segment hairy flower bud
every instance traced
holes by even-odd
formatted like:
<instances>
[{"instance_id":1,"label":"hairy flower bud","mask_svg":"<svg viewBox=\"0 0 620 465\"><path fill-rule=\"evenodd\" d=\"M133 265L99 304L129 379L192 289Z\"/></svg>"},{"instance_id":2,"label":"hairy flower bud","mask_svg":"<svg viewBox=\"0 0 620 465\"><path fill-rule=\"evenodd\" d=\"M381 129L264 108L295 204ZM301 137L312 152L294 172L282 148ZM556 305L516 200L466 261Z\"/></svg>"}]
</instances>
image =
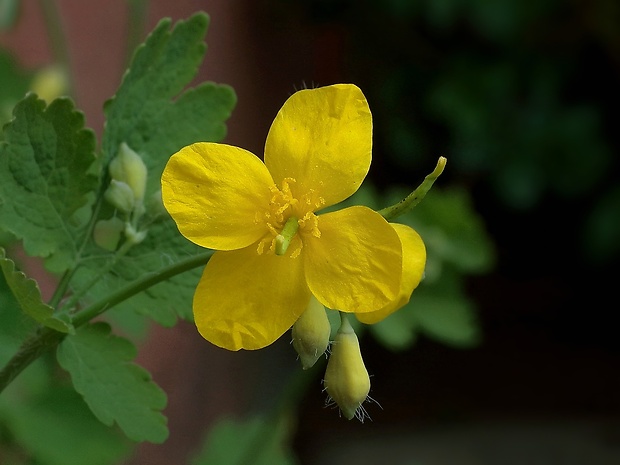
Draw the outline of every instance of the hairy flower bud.
<instances>
[{"instance_id":1,"label":"hairy flower bud","mask_svg":"<svg viewBox=\"0 0 620 465\"><path fill-rule=\"evenodd\" d=\"M117 209L126 213L130 213L134 209L135 201L134 194L129 185L124 182L112 179L104 194L106 200Z\"/></svg>"},{"instance_id":2,"label":"hairy flower bud","mask_svg":"<svg viewBox=\"0 0 620 465\"><path fill-rule=\"evenodd\" d=\"M331 326L327 317L325 307L312 295L307 308L292 327L292 343L299 356L304 370L311 368L328 347L331 330Z\"/></svg>"},{"instance_id":3,"label":"hairy flower bud","mask_svg":"<svg viewBox=\"0 0 620 465\"><path fill-rule=\"evenodd\" d=\"M324 385L329 396L339 407L345 417L350 420L355 416L362 420L365 412L361 406L367 397L370 389L370 380L361 355L358 339L346 316L341 314L342 322L334 340L324 379Z\"/></svg>"},{"instance_id":4,"label":"hairy flower bud","mask_svg":"<svg viewBox=\"0 0 620 465\"><path fill-rule=\"evenodd\" d=\"M147 168L141 157L124 142L120 146L119 150L115 158L110 162L109 169L110 174L113 180L124 182L130 187L133 193L136 204L141 204L145 195L147 176Z\"/></svg>"}]
</instances>

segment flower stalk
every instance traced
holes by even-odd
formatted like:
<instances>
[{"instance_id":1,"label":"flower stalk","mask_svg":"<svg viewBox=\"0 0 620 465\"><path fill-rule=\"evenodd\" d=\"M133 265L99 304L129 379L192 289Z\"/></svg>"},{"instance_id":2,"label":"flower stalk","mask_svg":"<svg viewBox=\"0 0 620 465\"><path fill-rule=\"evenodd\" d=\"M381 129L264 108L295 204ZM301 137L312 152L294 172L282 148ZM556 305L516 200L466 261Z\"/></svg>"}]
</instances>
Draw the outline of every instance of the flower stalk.
<instances>
[{"instance_id":1,"label":"flower stalk","mask_svg":"<svg viewBox=\"0 0 620 465\"><path fill-rule=\"evenodd\" d=\"M96 317L118 304L154 285L197 267L204 266L212 256L213 251L208 251L183 260L163 269L156 273L152 273L130 283L102 299L86 307L73 315L70 323L76 328L87 323ZM46 327L40 327L32 337L24 342L16 354L11 358L0 372L0 393L26 368L43 353L57 346L66 335Z\"/></svg>"},{"instance_id":2,"label":"flower stalk","mask_svg":"<svg viewBox=\"0 0 620 465\"><path fill-rule=\"evenodd\" d=\"M426 176L424 180L412 193L396 204L379 210L378 213L388 220L395 218L404 214L411 210L418 204L419 204L431 188L434 183L442 173L448 160L445 157L441 156L438 160L436 167L431 173Z\"/></svg>"}]
</instances>

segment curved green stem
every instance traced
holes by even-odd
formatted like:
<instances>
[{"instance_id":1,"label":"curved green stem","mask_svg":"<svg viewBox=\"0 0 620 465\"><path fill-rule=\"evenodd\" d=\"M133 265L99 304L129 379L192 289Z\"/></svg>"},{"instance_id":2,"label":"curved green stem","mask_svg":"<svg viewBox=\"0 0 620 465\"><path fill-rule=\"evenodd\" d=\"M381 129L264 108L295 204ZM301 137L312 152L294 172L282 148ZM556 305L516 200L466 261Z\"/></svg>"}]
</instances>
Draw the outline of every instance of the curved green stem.
<instances>
[{"instance_id":1,"label":"curved green stem","mask_svg":"<svg viewBox=\"0 0 620 465\"><path fill-rule=\"evenodd\" d=\"M102 313L138 293L152 286L184 272L188 271L199 266L204 266L209 260L214 251L208 251L198 255L192 256L159 271L148 274L141 278L130 283L111 294L77 312L73 317L71 323L76 327L83 325ZM24 342L18 351L9 361L0 372L0 393L10 384L12 380L43 353L55 347L67 335L43 326L32 337Z\"/></svg>"},{"instance_id":2,"label":"curved green stem","mask_svg":"<svg viewBox=\"0 0 620 465\"><path fill-rule=\"evenodd\" d=\"M48 350L54 347L64 338L65 334L46 327L42 327L30 338L25 341L15 355L11 358L0 372L0 393L27 367L40 356Z\"/></svg>"},{"instance_id":3,"label":"curved green stem","mask_svg":"<svg viewBox=\"0 0 620 465\"><path fill-rule=\"evenodd\" d=\"M128 12L128 24L126 48L125 68L129 68L135 51L143 39L145 31L148 2L147 0L130 0L127 2Z\"/></svg>"},{"instance_id":4,"label":"curved green stem","mask_svg":"<svg viewBox=\"0 0 620 465\"><path fill-rule=\"evenodd\" d=\"M79 327L109 309L138 293L172 277L200 266L204 266L209 260L214 251L208 251L198 255L192 256L186 259L157 272L148 274L139 279L134 281L122 288L76 313L72 319L72 323L75 327Z\"/></svg>"},{"instance_id":5,"label":"curved green stem","mask_svg":"<svg viewBox=\"0 0 620 465\"><path fill-rule=\"evenodd\" d=\"M389 220L397 217L413 209L425 196L431 188L435 181L442 173L448 160L443 156L438 159L436 167L412 193L396 204L385 208L378 211L385 219Z\"/></svg>"}]
</instances>

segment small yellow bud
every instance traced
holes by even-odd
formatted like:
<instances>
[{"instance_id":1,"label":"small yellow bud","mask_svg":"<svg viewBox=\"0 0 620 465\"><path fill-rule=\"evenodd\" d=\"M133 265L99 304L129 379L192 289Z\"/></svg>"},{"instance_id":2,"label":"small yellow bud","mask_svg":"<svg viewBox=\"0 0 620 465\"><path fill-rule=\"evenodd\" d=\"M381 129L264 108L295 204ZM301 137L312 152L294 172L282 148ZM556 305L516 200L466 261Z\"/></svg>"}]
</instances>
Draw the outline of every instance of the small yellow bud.
<instances>
[{"instance_id":1,"label":"small yellow bud","mask_svg":"<svg viewBox=\"0 0 620 465\"><path fill-rule=\"evenodd\" d=\"M104 194L104 198L117 209L129 214L134 208L135 202L134 194L129 185L123 182L112 179Z\"/></svg>"},{"instance_id":2,"label":"small yellow bud","mask_svg":"<svg viewBox=\"0 0 620 465\"><path fill-rule=\"evenodd\" d=\"M133 193L136 204L141 204L144 198L146 188L147 174L147 168L141 157L124 142L120 146L119 150L115 158L110 162L109 169L110 174L113 180L124 182L130 187Z\"/></svg>"},{"instance_id":3,"label":"small yellow bud","mask_svg":"<svg viewBox=\"0 0 620 465\"><path fill-rule=\"evenodd\" d=\"M38 97L45 101L49 104L54 99L66 93L68 89L68 78L66 70L61 65L52 65L42 69L36 73L30 85L31 90L38 95Z\"/></svg>"},{"instance_id":4,"label":"small yellow bud","mask_svg":"<svg viewBox=\"0 0 620 465\"><path fill-rule=\"evenodd\" d=\"M370 380L361 355L358 339L345 314L341 314L342 322L334 340L324 379L324 386L331 399L336 402L345 417L349 420L356 417L362 420L365 414L361 404L367 399L370 388Z\"/></svg>"},{"instance_id":5,"label":"small yellow bud","mask_svg":"<svg viewBox=\"0 0 620 465\"><path fill-rule=\"evenodd\" d=\"M300 358L301 363L304 370L311 368L328 347L331 330L331 326L327 317L326 311L323 305L312 295L310 301L306 309L293 326L292 331L292 343Z\"/></svg>"}]
</instances>

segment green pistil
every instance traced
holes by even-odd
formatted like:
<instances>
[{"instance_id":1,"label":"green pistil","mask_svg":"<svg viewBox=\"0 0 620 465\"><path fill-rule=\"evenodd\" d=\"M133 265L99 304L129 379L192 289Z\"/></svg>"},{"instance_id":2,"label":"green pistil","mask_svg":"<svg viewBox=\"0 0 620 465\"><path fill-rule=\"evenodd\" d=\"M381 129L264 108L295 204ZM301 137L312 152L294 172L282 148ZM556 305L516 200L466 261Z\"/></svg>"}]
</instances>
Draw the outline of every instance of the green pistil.
<instances>
[{"instance_id":1,"label":"green pistil","mask_svg":"<svg viewBox=\"0 0 620 465\"><path fill-rule=\"evenodd\" d=\"M281 232L276 236L275 243L275 251L276 255L284 255L288 248L292 239L295 235L299 227L297 218L292 216L288 219L283 228Z\"/></svg>"}]
</instances>

